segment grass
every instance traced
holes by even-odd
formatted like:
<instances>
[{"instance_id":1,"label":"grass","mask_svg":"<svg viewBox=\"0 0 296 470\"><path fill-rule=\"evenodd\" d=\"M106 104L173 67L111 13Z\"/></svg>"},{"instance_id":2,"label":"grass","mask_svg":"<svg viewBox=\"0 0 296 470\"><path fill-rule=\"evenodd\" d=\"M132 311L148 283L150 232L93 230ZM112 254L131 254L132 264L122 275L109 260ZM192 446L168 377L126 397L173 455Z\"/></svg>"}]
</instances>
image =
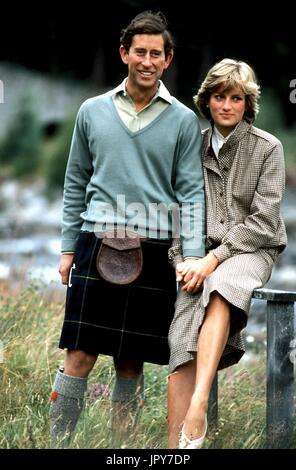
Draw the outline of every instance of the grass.
<instances>
[{"instance_id":1,"label":"grass","mask_svg":"<svg viewBox=\"0 0 296 470\"><path fill-rule=\"evenodd\" d=\"M63 361L63 352L57 348L58 340L63 317L63 300L43 294L35 285L12 292L3 292L0 298L0 337L4 347L4 361L0 366L0 448L9 449L49 448L49 396L57 368ZM262 352L255 355L251 361L234 366L219 373L219 414L218 429L210 431L205 447L212 449L252 449L265 447L265 360ZM88 396L83 414L80 420L71 447L94 449L102 448L109 449L113 447L112 440L108 430L110 403L110 392L114 379L114 372L111 357L100 356L90 376L90 388L96 384L104 384L105 393L96 398ZM136 433L125 442L124 447L134 449L161 449L167 447L166 415L167 367L145 364L145 404Z\"/></svg>"}]
</instances>

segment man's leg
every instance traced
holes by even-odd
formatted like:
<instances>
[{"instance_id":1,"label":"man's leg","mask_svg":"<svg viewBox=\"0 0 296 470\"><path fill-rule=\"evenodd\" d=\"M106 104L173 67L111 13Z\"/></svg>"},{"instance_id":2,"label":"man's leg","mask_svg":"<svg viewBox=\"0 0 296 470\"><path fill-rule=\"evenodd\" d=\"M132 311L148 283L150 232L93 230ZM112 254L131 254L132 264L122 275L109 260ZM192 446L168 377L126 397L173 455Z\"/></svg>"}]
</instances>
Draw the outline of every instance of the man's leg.
<instances>
[{"instance_id":1,"label":"man's leg","mask_svg":"<svg viewBox=\"0 0 296 470\"><path fill-rule=\"evenodd\" d=\"M143 406L144 402L144 386L143 363L139 361L128 362L114 358L114 362L116 373L115 383L112 395L111 426L114 440L120 440L126 436L135 426L139 413Z\"/></svg>"},{"instance_id":2,"label":"man's leg","mask_svg":"<svg viewBox=\"0 0 296 470\"><path fill-rule=\"evenodd\" d=\"M51 397L50 417L51 421L51 448L67 448L83 407L84 401L84 396L87 386L87 378L96 361L97 356L88 354L82 351L76 350L69 350L66 355L64 367L58 371L55 380Z\"/></svg>"}]
</instances>

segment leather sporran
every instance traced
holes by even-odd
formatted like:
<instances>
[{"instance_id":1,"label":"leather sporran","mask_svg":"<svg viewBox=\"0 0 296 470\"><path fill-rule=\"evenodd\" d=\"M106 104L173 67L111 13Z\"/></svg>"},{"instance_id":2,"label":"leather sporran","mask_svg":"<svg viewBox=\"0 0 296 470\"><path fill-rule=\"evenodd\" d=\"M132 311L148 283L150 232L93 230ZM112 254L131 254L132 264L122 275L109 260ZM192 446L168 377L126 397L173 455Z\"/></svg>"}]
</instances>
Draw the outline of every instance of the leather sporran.
<instances>
[{"instance_id":1,"label":"leather sporran","mask_svg":"<svg viewBox=\"0 0 296 470\"><path fill-rule=\"evenodd\" d=\"M113 284L124 285L129 284L137 279L142 270L143 260L140 237L134 232L117 229L105 233L96 259L96 265L99 275L106 281Z\"/></svg>"}]
</instances>

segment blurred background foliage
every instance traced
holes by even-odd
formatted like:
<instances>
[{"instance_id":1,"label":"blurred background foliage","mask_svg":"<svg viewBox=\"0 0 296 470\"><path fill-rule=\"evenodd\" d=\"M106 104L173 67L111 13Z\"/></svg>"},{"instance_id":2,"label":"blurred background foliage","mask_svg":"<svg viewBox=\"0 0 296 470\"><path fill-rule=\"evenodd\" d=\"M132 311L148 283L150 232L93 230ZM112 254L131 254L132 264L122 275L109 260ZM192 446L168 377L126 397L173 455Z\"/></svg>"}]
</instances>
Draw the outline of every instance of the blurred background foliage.
<instances>
[{"instance_id":1,"label":"blurred background foliage","mask_svg":"<svg viewBox=\"0 0 296 470\"><path fill-rule=\"evenodd\" d=\"M44 129L35 108L33 96L25 96L20 99L18 114L8 130L5 136L0 142L0 163L2 170L2 176L19 178L24 181L39 178L44 181L45 193L49 199L60 196L63 187L64 177L75 120L75 114L69 114L58 125L54 125L52 129ZM296 185L296 126L290 127L285 126L285 118L280 99L271 88L263 90L260 102L260 111L256 120L255 125L277 136L283 143L285 151L287 171L287 184ZM206 122L202 120L202 127L207 126Z\"/></svg>"},{"instance_id":2,"label":"blurred background foliage","mask_svg":"<svg viewBox=\"0 0 296 470\"><path fill-rule=\"evenodd\" d=\"M288 248L280 259L270 286L280 289L295 290L296 276L296 189L296 105L290 101L290 82L296 78L295 61L295 18L289 5L266 6L261 14L257 5L249 4L238 7L237 2L218 5L187 0L172 2L161 0L110 0L106 2L84 1L82 5L70 5L63 9L53 1L33 4L29 1L21 3L10 2L1 9L0 48L0 79L3 86L4 100L0 98L0 306L1 313L0 337L5 344L5 362L0 371L0 448L46 448L48 444L48 395L57 364L61 362L61 352L56 350L64 298L58 270L62 192L65 171L77 109L84 100L117 85L126 76L126 67L121 63L118 52L120 32L136 14L145 9L163 10L176 41L174 61L163 78L171 93L194 110L192 98L211 65L225 57L246 61L254 67L262 89L260 112L255 125L277 136L283 143L287 162L288 203L285 214L289 240ZM257 309L249 333L248 344L261 345L247 361L222 374L221 381L219 429L207 442L208 448L265 448L265 355L265 321L260 323ZM140 430L129 445L135 448L159 448L166 445L166 368L148 366L146 376L146 392L147 402ZM85 420L81 421L74 448L110 448L106 430L110 404L104 396L99 401L87 405ZM109 358L101 358L92 379L109 386L113 379ZM50 296L58 296L59 302L45 302L42 295L32 287L22 288L31 277L40 283L44 278ZM202 120L202 128L208 124Z\"/></svg>"},{"instance_id":3,"label":"blurred background foliage","mask_svg":"<svg viewBox=\"0 0 296 470\"><path fill-rule=\"evenodd\" d=\"M291 92L290 83L296 76L295 69L294 34L293 16L284 5L276 9L269 9L267 21L265 12L253 11L238 15L236 4L227 3L227 9L222 12L215 7L211 11L207 4L194 5L188 0L175 4L162 0L112 0L106 3L85 1L82 8L57 12L52 4L35 5L28 2L18 5L18 15L13 4L7 6L6 14L0 30L0 78L4 86L4 103L0 103L0 153L1 175L22 178L42 177L48 195L52 196L61 190L76 111L84 99L116 86L126 76L126 67L121 63L118 52L120 32L134 16L145 9L161 10L166 16L176 44L174 61L163 79L172 93L194 110L192 98L209 68L224 57L230 57L248 62L254 68L262 88L261 109L255 125L276 135L283 143L286 155L288 184L296 186L296 106L289 98ZM15 64L24 68L24 73L5 75L5 69L1 69L1 64ZM84 88L86 92L78 94L67 85L72 81ZM32 86L30 77L24 82L25 71L39 73ZM8 115L13 108L17 109L8 123Z\"/></svg>"},{"instance_id":4,"label":"blurred background foliage","mask_svg":"<svg viewBox=\"0 0 296 470\"><path fill-rule=\"evenodd\" d=\"M5 136L0 144L0 161L2 168L8 175L18 177L25 177L33 175L37 170L42 159L42 127L37 114L34 109L34 102L33 97L25 96L20 99L19 108L14 121L10 126Z\"/></svg>"},{"instance_id":5,"label":"blurred background foliage","mask_svg":"<svg viewBox=\"0 0 296 470\"><path fill-rule=\"evenodd\" d=\"M49 198L51 198L63 188L64 178L68 156L72 134L75 122L75 115L70 115L63 122L54 136L48 136L44 140L44 155L42 168L46 185L46 192Z\"/></svg>"},{"instance_id":6,"label":"blurred background foliage","mask_svg":"<svg viewBox=\"0 0 296 470\"><path fill-rule=\"evenodd\" d=\"M44 181L45 193L50 200L59 197L63 188L64 178L74 124L75 124L75 115L69 115L52 131L46 132L43 128L42 123L34 107L34 102L32 97L25 96L20 99L18 112L14 121L9 127L5 136L0 142L0 163L2 170L2 177L15 178L28 182L38 178Z\"/></svg>"}]
</instances>

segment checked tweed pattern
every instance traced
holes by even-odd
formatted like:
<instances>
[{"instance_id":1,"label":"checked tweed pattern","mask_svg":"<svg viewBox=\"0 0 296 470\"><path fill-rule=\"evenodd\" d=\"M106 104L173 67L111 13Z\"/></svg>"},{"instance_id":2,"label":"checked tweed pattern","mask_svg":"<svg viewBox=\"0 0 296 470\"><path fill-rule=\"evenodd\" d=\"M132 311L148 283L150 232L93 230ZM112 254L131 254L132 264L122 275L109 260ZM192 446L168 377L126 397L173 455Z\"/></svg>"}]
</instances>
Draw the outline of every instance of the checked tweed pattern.
<instances>
[{"instance_id":1,"label":"checked tweed pattern","mask_svg":"<svg viewBox=\"0 0 296 470\"><path fill-rule=\"evenodd\" d=\"M207 249L213 252L220 263L216 270L205 280L202 292L192 295L179 290L176 303L175 315L169 332L169 341L171 352L170 371L193 358L192 353L197 350L198 334L211 293L217 291L231 303L231 333L219 365L220 369L235 363L243 356L245 348L241 330L246 326L253 290L263 286L270 277L274 263L279 253L285 248L287 241L285 227L280 211L285 185L285 167L283 149L280 141L270 134L254 127L242 120L220 150L218 158L214 155L211 145L212 130L208 129L203 132L203 165L206 191ZM179 241L175 240L169 251L169 259L174 266L183 259Z\"/></svg>"}]
</instances>

